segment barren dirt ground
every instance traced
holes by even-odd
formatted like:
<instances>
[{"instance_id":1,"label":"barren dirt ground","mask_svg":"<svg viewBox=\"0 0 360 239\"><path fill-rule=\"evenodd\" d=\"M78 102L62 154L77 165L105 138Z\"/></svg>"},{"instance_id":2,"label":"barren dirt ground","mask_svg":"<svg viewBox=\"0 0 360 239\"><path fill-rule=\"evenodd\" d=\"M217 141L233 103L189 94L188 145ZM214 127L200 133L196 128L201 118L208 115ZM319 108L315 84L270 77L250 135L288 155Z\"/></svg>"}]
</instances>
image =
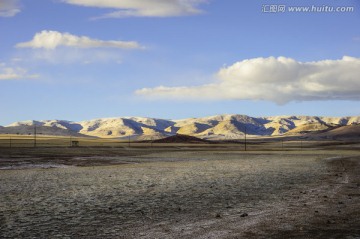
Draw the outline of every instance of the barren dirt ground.
<instances>
[{"instance_id":1,"label":"barren dirt ground","mask_svg":"<svg viewBox=\"0 0 360 239\"><path fill-rule=\"evenodd\" d=\"M269 152L247 152L231 150L134 150L122 150L104 152L85 149L65 149L36 150L25 150L21 153L2 150L0 158L0 238L350 238L360 238L360 152L356 150Z\"/></svg>"}]
</instances>

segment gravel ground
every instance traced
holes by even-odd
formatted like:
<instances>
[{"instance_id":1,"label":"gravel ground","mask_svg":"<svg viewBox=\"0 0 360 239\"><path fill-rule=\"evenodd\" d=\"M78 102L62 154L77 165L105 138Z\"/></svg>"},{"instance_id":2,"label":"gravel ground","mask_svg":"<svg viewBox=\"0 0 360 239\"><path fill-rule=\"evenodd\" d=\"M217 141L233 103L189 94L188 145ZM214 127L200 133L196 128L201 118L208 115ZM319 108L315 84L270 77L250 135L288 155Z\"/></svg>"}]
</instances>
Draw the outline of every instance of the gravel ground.
<instances>
[{"instance_id":1,"label":"gravel ground","mask_svg":"<svg viewBox=\"0 0 360 239\"><path fill-rule=\"evenodd\" d=\"M68 164L64 166L43 167L35 163L30 167L8 170L0 170L0 238L291 238L360 238L360 200L359 157L355 151L350 155L309 153L260 153L187 151L189 152L162 152L129 156L122 156L115 159L122 164L103 166L79 167ZM81 161L78 156L75 161Z\"/></svg>"}]
</instances>

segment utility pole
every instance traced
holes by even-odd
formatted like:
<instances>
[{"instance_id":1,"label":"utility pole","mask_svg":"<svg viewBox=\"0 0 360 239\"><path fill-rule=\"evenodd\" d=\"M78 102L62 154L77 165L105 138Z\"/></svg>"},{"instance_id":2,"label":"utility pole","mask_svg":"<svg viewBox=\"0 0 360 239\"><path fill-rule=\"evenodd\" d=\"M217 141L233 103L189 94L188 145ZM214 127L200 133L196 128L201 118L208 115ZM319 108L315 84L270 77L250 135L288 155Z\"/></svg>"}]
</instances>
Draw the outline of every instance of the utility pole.
<instances>
[{"instance_id":1,"label":"utility pole","mask_svg":"<svg viewBox=\"0 0 360 239\"><path fill-rule=\"evenodd\" d=\"M247 151L247 137L246 139L247 135L247 130L245 125L245 133L244 131L245 135L245 139L244 137L245 141L245 151Z\"/></svg>"},{"instance_id":2,"label":"utility pole","mask_svg":"<svg viewBox=\"0 0 360 239\"><path fill-rule=\"evenodd\" d=\"M9 143L11 149L12 147L12 137L10 135L10 140Z\"/></svg>"},{"instance_id":3,"label":"utility pole","mask_svg":"<svg viewBox=\"0 0 360 239\"><path fill-rule=\"evenodd\" d=\"M130 134L128 137L128 147L130 147Z\"/></svg>"},{"instance_id":4,"label":"utility pole","mask_svg":"<svg viewBox=\"0 0 360 239\"><path fill-rule=\"evenodd\" d=\"M37 141L36 136L36 132L37 134L36 129L36 125L34 122L34 147L38 146L37 145L36 139Z\"/></svg>"}]
</instances>

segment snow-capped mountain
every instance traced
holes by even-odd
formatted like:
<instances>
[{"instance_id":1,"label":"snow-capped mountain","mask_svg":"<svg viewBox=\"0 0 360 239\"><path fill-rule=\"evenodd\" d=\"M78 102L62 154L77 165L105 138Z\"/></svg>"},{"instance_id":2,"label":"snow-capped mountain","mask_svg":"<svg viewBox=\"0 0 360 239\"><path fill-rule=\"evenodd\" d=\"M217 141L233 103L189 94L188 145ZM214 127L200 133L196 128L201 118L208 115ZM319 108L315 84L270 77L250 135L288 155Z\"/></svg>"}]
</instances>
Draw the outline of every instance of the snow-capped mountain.
<instances>
[{"instance_id":1,"label":"snow-capped mountain","mask_svg":"<svg viewBox=\"0 0 360 239\"><path fill-rule=\"evenodd\" d=\"M35 124L38 134L51 135L60 135L89 136L105 138L137 137L140 139L155 139L176 134L184 134L209 139L234 139L243 138L244 134L256 136L297 135L310 132L330 130L340 126L353 125L360 124L360 116L352 117L328 117L306 116L282 116L260 117L252 117L244 115L218 115L210 117L194 118L175 120L170 120L140 117L128 117L106 118L77 122L62 120L21 121L13 123L5 127L0 127L0 134L33 134Z\"/></svg>"}]
</instances>

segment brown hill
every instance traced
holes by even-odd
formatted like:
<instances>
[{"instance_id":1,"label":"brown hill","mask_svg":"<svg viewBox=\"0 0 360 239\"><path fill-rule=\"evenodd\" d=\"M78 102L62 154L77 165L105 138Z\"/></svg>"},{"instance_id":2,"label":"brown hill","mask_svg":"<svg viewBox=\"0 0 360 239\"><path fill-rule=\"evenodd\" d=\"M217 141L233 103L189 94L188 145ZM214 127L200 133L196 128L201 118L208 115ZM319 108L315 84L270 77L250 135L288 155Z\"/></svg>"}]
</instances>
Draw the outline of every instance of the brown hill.
<instances>
[{"instance_id":1,"label":"brown hill","mask_svg":"<svg viewBox=\"0 0 360 239\"><path fill-rule=\"evenodd\" d=\"M211 143L210 141L202 139L192 136L177 134L172 136L171 136L161 139L155 140L152 142L157 143Z\"/></svg>"},{"instance_id":2,"label":"brown hill","mask_svg":"<svg viewBox=\"0 0 360 239\"><path fill-rule=\"evenodd\" d=\"M338 127L329 131L317 134L317 136L329 138L338 139L360 139L360 125L347 125L349 126L344 126Z\"/></svg>"}]
</instances>

